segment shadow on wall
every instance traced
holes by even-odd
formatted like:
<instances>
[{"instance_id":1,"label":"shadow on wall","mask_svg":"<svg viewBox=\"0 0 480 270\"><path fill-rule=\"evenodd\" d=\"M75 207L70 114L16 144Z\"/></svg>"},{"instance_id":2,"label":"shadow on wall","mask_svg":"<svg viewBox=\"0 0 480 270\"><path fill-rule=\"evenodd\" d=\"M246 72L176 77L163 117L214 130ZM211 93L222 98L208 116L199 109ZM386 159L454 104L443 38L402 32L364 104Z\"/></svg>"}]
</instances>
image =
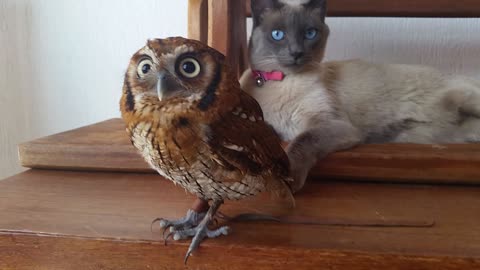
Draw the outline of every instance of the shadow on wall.
<instances>
[{"instance_id":1,"label":"shadow on wall","mask_svg":"<svg viewBox=\"0 0 480 270\"><path fill-rule=\"evenodd\" d=\"M437 18L328 18L327 22L332 30L327 50L327 60L333 60L359 58L377 62L392 63L429 65L448 73L456 73L471 76L480 79L480 35L475 34L480 28L480 18L467 19Z\"/></svg>"},{"instance_id":2,"label":"shadow on wall","mask_svg":"<svg viewBox=\"0 0 480 270\"><path fill-rule=\"evenodd\" d=\"M0 114L3 118L0 122L0 179L22 170L18 163L17 144L21 142L29 139L33 136L31 127L30 114L30 110L34 97L31 90L33 86L32 81L33 75L31 59L32 50L30 41L32 25L31 24L31 5L29 1L0 1L0 78Z\"/></svg>"}]
</instances>

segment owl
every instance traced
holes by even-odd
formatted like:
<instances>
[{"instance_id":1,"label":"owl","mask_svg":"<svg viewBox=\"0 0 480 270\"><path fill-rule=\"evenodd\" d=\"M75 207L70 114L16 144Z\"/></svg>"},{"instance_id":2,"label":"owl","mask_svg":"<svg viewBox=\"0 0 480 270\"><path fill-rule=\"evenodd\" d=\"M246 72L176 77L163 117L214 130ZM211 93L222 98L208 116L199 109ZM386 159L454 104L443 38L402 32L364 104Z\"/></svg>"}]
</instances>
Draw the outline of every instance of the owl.
<instances>
[{"instance_id":1,"label":"owl","mask_svg":"<svg viewBox=\"0 0 480 270\"><path fill-rule=\"evenodd\" d=\"M185 257L185 262L204 238L212 238L229 232L229 228L225 226L214 230L208 228L221 204L226 200L239 200L266 191L272 192L278 196L293 200L289 184L292 180L289 174L289 161L280 144L280 140L272 128L264 122L262 110L254 99L241 90L235 74L231 71L222 54L200 42L179 37L162 39L152 39L131 58L125 77L120 105L121 113L133 145L150 165L161 175L195 195L198 199L185 217L178 220L161 219L160 226L171 231L175 240L194 237Z\"/></svg>"}]
</instances>

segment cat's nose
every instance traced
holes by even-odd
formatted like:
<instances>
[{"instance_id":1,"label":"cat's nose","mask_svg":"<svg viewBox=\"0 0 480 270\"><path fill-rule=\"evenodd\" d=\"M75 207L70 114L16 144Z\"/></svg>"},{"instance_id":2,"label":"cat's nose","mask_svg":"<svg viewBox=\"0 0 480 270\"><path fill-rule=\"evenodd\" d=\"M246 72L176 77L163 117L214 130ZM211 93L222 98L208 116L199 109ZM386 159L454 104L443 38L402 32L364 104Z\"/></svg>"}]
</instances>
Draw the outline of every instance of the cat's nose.
<instances>
[{"instance_id":1,"label":"cat's nose","mask_svg":"<svg viewBox=\"0 0 480 270\"><path fill-rule=\"evenodd\" d=\"M291 52L291 56L296 60L297 60L303 57L304 56L304 52L302 51L294 51L296 52Z\"/></svg>"}]
</instances>

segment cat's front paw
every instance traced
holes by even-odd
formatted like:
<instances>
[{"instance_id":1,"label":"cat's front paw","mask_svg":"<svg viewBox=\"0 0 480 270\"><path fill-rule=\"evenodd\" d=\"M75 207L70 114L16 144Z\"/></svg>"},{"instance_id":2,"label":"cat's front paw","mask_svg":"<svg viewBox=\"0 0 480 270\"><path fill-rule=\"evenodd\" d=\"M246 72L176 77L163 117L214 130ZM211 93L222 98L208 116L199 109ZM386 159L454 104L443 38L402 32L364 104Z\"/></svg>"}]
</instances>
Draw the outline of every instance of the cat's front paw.
<instances>
[{"instance_id":1,"label":"cat's front paw","mask_svg":"<svg viewBox=\"0 0 480 270\"><path fill-rule=\"evenodd\" d=\"M292 166L290 174L294 181L290 184L293 193L296 193L302 189L305 184L308 174L309 170L301 167L294 168L294 166Z\"/></svg>"},{"instance_id":2,"label":"cat's front paw","mask_svg":"<svg viewBox=\"0 0 480 270\"><path fill-rule=\"evenodd\" d=\"M305 184L307 178L310 170L316 162L316 159L312 157L307 158L303 155L299 155L294 152L286 151L290 161L290 175L294 181L290 185L294 193L296 193L302 189Z\"/></svg>"}]
</instances>

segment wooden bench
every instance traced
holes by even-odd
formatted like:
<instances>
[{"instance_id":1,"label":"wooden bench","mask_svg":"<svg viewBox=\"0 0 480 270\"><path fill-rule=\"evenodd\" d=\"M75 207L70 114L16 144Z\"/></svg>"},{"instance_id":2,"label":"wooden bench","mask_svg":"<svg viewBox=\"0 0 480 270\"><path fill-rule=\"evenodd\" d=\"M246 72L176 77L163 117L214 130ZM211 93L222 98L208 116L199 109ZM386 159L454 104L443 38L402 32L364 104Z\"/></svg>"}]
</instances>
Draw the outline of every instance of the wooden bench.
<instances>
[{"instance_id":1,"label":"wooden bench","mask_svg":"<svg viewBox=\"0 0 480 270\"><path fill-rule=\"evenodd\" d=\"M422 165L426 172L434 172L433 167L449 164L442 153L425 159L404 156L398 148L383 154L375 153L376 146L366 146L362 149L334 154L324 162L337 165L337 172L349 175L357 173L355 177L344 177L358 181L339 181L327 176L330 166L324 166L326 172L318 171L308 183L304 191L296 196L296 208L289 212L265 195L240 202L227 202L221 211L229 215L247 212L278 214L294 220L313 221L324 225L278 224L265 222L230 223L234 231L229 236L205 241L189 262L189 267L196 269L321 269L321 267L339 269L480 269L480 185L426 185L412 184L410 178L400 178L396 184L379 177L375 183L359 176L363 173L380 175L405 170L412 175L422 175ZM20 146L20 158L23 165L36 168L0 182L0 269L184 269L183 257L189 241L163 243L158 227L150 228L150 221L157 217L173 218L183 216L193 197L150 170L130 144L119 118L25 143ZM451 160L459 166L472 166L471 172L478 173L478 160L471 163L460 155L453 155ZM461 169L457 170L451 168L450 181L465 179ZM372 156L380 162L378 168L360 165L363 159L371 160ZM410 160L409 167L398 168L396 164L405 159ZM435 182L429 177L414 181ZM479 153L480 145L471 151Z\"/></svg>"}]
</instances>

